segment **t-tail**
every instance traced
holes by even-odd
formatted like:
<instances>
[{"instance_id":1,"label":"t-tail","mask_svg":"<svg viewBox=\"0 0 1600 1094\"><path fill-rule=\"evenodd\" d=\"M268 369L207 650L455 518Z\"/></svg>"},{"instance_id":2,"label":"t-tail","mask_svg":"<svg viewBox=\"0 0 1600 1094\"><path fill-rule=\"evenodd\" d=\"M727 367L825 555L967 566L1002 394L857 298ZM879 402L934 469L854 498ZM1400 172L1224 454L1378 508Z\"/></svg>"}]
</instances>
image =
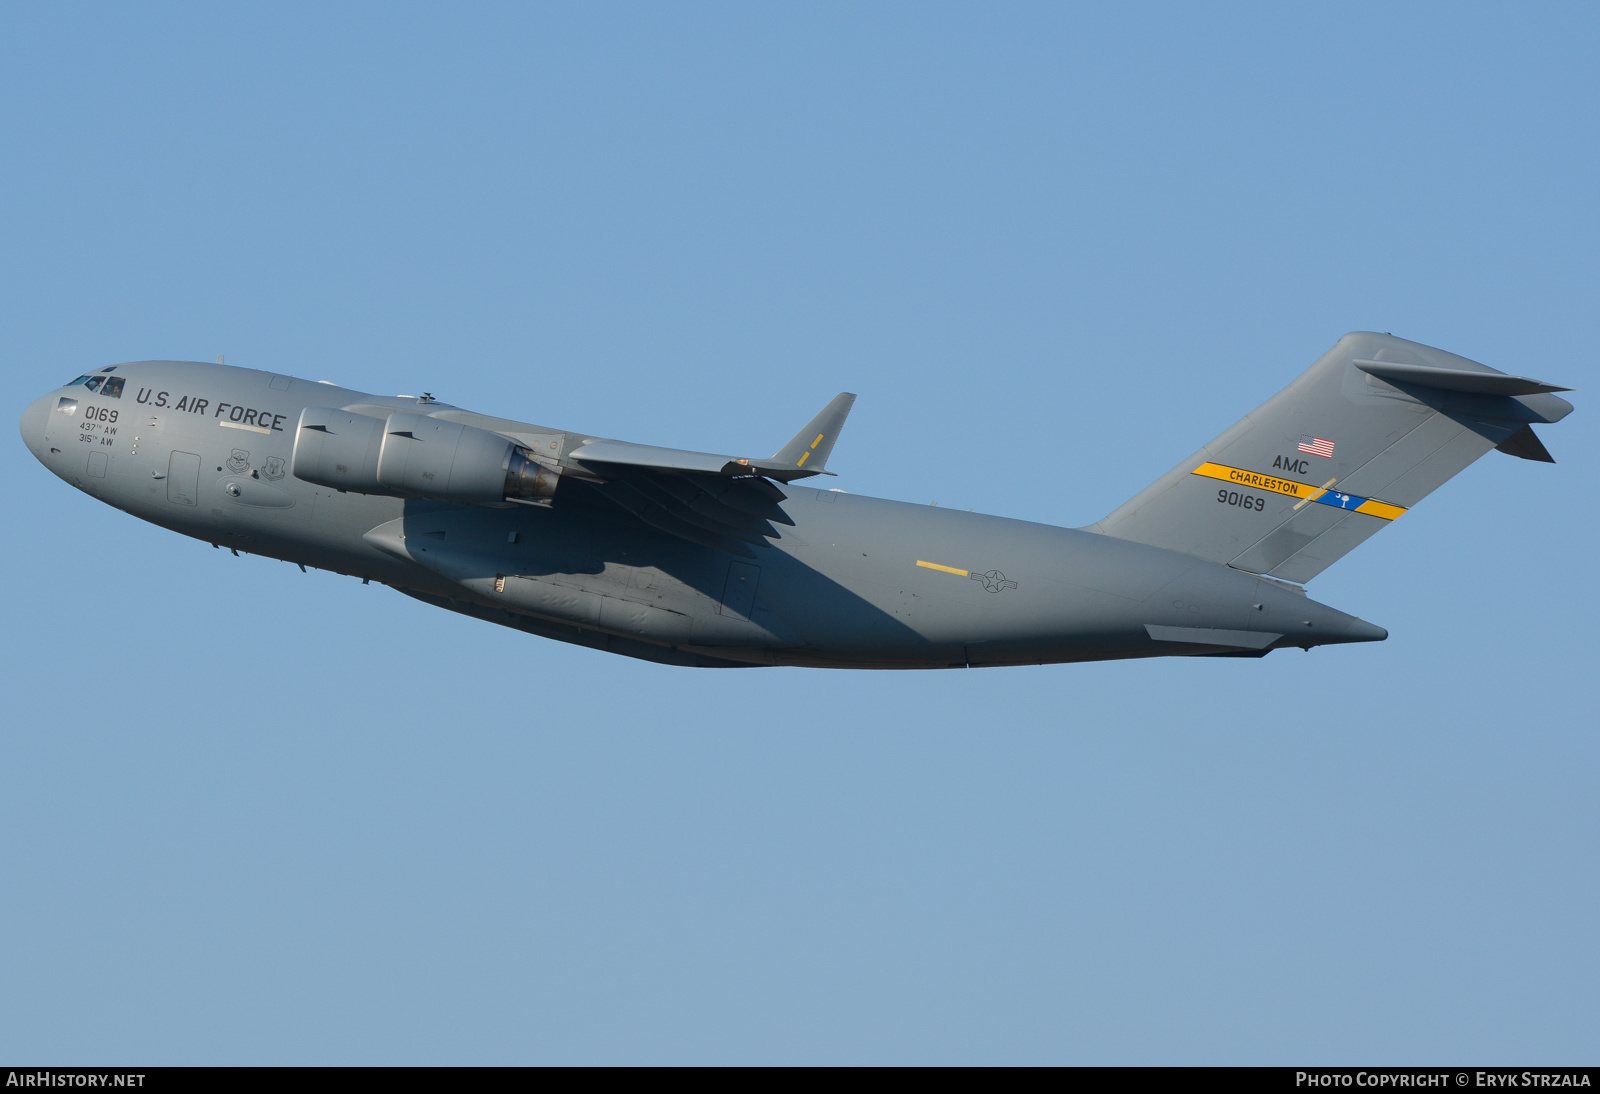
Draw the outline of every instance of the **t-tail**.
<instances>
[{"instance_id":1,"label":"t-tail","mask_svg":"<svg viewBox=\"0 0 1600 1094\"><path fill-rule=\"evenodd\" d=\"M1179 551L1241 570L1294 582L1307 582L1492 448L1528 460L1554 462L1531 426L1562 420L1573 407L1553 393L1570 389L1504 372L1444 351L1384 334L1354 331L1343 338L1289 386L1088 530Z\"/></svg>"}]
</instances>

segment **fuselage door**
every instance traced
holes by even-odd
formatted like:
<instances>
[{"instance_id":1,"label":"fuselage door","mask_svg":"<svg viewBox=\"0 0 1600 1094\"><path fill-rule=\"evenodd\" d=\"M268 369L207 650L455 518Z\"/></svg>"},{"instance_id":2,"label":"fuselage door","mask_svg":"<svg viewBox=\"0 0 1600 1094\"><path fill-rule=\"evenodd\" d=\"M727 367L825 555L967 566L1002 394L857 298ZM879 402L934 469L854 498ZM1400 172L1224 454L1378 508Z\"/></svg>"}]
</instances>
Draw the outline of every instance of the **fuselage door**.
<instances>
[{"instance_id":1,"label":"fuselage door","mask_svg":"<svg viewBox=\"0 0 1600 1094\"><path fill-rule=\"evenodd\" d=\"M167 496L169 501L179 505L197 506L200 456L188 452L174 451L170 454L167 481Z\"/></svg>"}]
</instances>

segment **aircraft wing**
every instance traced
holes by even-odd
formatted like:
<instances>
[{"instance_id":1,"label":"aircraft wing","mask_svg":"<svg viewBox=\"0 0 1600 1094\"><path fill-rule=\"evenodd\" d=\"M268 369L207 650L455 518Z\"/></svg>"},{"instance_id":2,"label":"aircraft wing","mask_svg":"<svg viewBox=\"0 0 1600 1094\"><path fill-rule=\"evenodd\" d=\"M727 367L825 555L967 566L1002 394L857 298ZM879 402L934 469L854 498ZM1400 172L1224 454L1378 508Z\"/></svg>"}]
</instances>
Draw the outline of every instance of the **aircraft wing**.
<instances>
[{"instance_id":1,"label":"aircraft wing","mask_svg":"<svg viewBox=\"0 0 1600 1094\"><path fill-rule=\"evenodd\" d=\"M593 440L570 451L566 459L584 472L584 480L609 500L652 527L687 540L751 558L750 545L762 545L779 534L774 524L794 524L778 504L787 497L773 481L786 482L829 472L824 467L856 395L841 393L770 459L753 459L610 440Z\"/></svg>"},{"instance_id":2,"label":"aircraft wing","mask_svg":"<svg viewBox=\"0 0 1600 1094\"><path fill-rule=\"evenodd\" d=\"M573 450L569 456L587 465L595 463L597 470L622 466L655 471L712 474L736 474L742 463L748 475L748 460L740 461L733 457L610 440L596 440Z\"/></svg>"}]
</instances>

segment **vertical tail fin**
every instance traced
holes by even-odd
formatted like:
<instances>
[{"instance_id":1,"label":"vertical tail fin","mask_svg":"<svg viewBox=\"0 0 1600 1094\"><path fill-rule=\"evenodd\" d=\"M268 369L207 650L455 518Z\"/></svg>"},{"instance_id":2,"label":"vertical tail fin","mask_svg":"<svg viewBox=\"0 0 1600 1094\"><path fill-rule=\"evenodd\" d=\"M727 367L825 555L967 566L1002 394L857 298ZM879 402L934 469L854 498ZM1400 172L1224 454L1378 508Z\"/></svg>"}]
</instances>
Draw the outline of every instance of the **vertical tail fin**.
<instances>
[{"instance_id":1,"label":"vertical tail fin","mask_svg":"<svg viewBox=\"0 0 1600 1094\"><path fill-rule=\"evenodd\" d=\"M1529 426L1558 421L1572 410L1571 404L1551 393L1565 388L1503 373L1454 354L1384 334L1357 332L1348 334L1284 390L1088 530L1179 551L1255 573L1298 582L1311 579L1493 447L1530 460L1551 459Z\"/></svg>"}]
</instances>

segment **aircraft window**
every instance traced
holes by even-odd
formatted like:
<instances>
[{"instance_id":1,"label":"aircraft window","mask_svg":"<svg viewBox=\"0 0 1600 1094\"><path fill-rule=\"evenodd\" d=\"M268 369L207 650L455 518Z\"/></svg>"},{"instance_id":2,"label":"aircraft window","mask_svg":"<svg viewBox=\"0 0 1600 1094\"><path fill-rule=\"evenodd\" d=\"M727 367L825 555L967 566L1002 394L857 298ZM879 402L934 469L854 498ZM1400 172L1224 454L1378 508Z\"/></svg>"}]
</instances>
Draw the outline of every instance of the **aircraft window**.
<instances>
[{"instance_id":1,"label":"aircraft window","mask_svg":"<svg viewBox=\"0 0 1600 1094\"><path fill-rule=\"evenodd\" d=\"M89 374L85 374L79 376L64 386L75 386L83 383L90 378Z\"/></svg>"},{"instance_id":2,"label":"aircraft window","mask_svg":"<svg viewBox=\"0 0 1600 1094\"><path fill-rule=\"evenodd\" d=\"M100 394L113 398L120 398L125 384L125 377L112 376L106 378Z\"/></svg>"},{"instance_id":3,"label":"aircraft window","mask_svg":"<svg viewBox=\"0 0 1600 1094\"><path fill-rule=\"evenodd\" d=\"M57 411L65 415L70 416L76 413L78 406L78 401L75 399L62 397L58 399Z\"/></svg>"},{"instance_id":4,"label":"aircraft window","mask_svg":"<svg viewBox=\"0 0 1600 1094\"><path fill-rule=\"evenodd\" d=\"M91 392L96 391L105 379L103 376L94 376L87 380L84 386Z\"/></svg>"},{"instance_id":5,"label":"aircraft window","mask_svg":"<svg viewBox=\"0 0 1600 1094\"><path fill-rule=\"evenodd\" d=\"M117 366L112 366L99 370L103 373L109 374L113 372Z\"/></svg>"}]
</instances>

